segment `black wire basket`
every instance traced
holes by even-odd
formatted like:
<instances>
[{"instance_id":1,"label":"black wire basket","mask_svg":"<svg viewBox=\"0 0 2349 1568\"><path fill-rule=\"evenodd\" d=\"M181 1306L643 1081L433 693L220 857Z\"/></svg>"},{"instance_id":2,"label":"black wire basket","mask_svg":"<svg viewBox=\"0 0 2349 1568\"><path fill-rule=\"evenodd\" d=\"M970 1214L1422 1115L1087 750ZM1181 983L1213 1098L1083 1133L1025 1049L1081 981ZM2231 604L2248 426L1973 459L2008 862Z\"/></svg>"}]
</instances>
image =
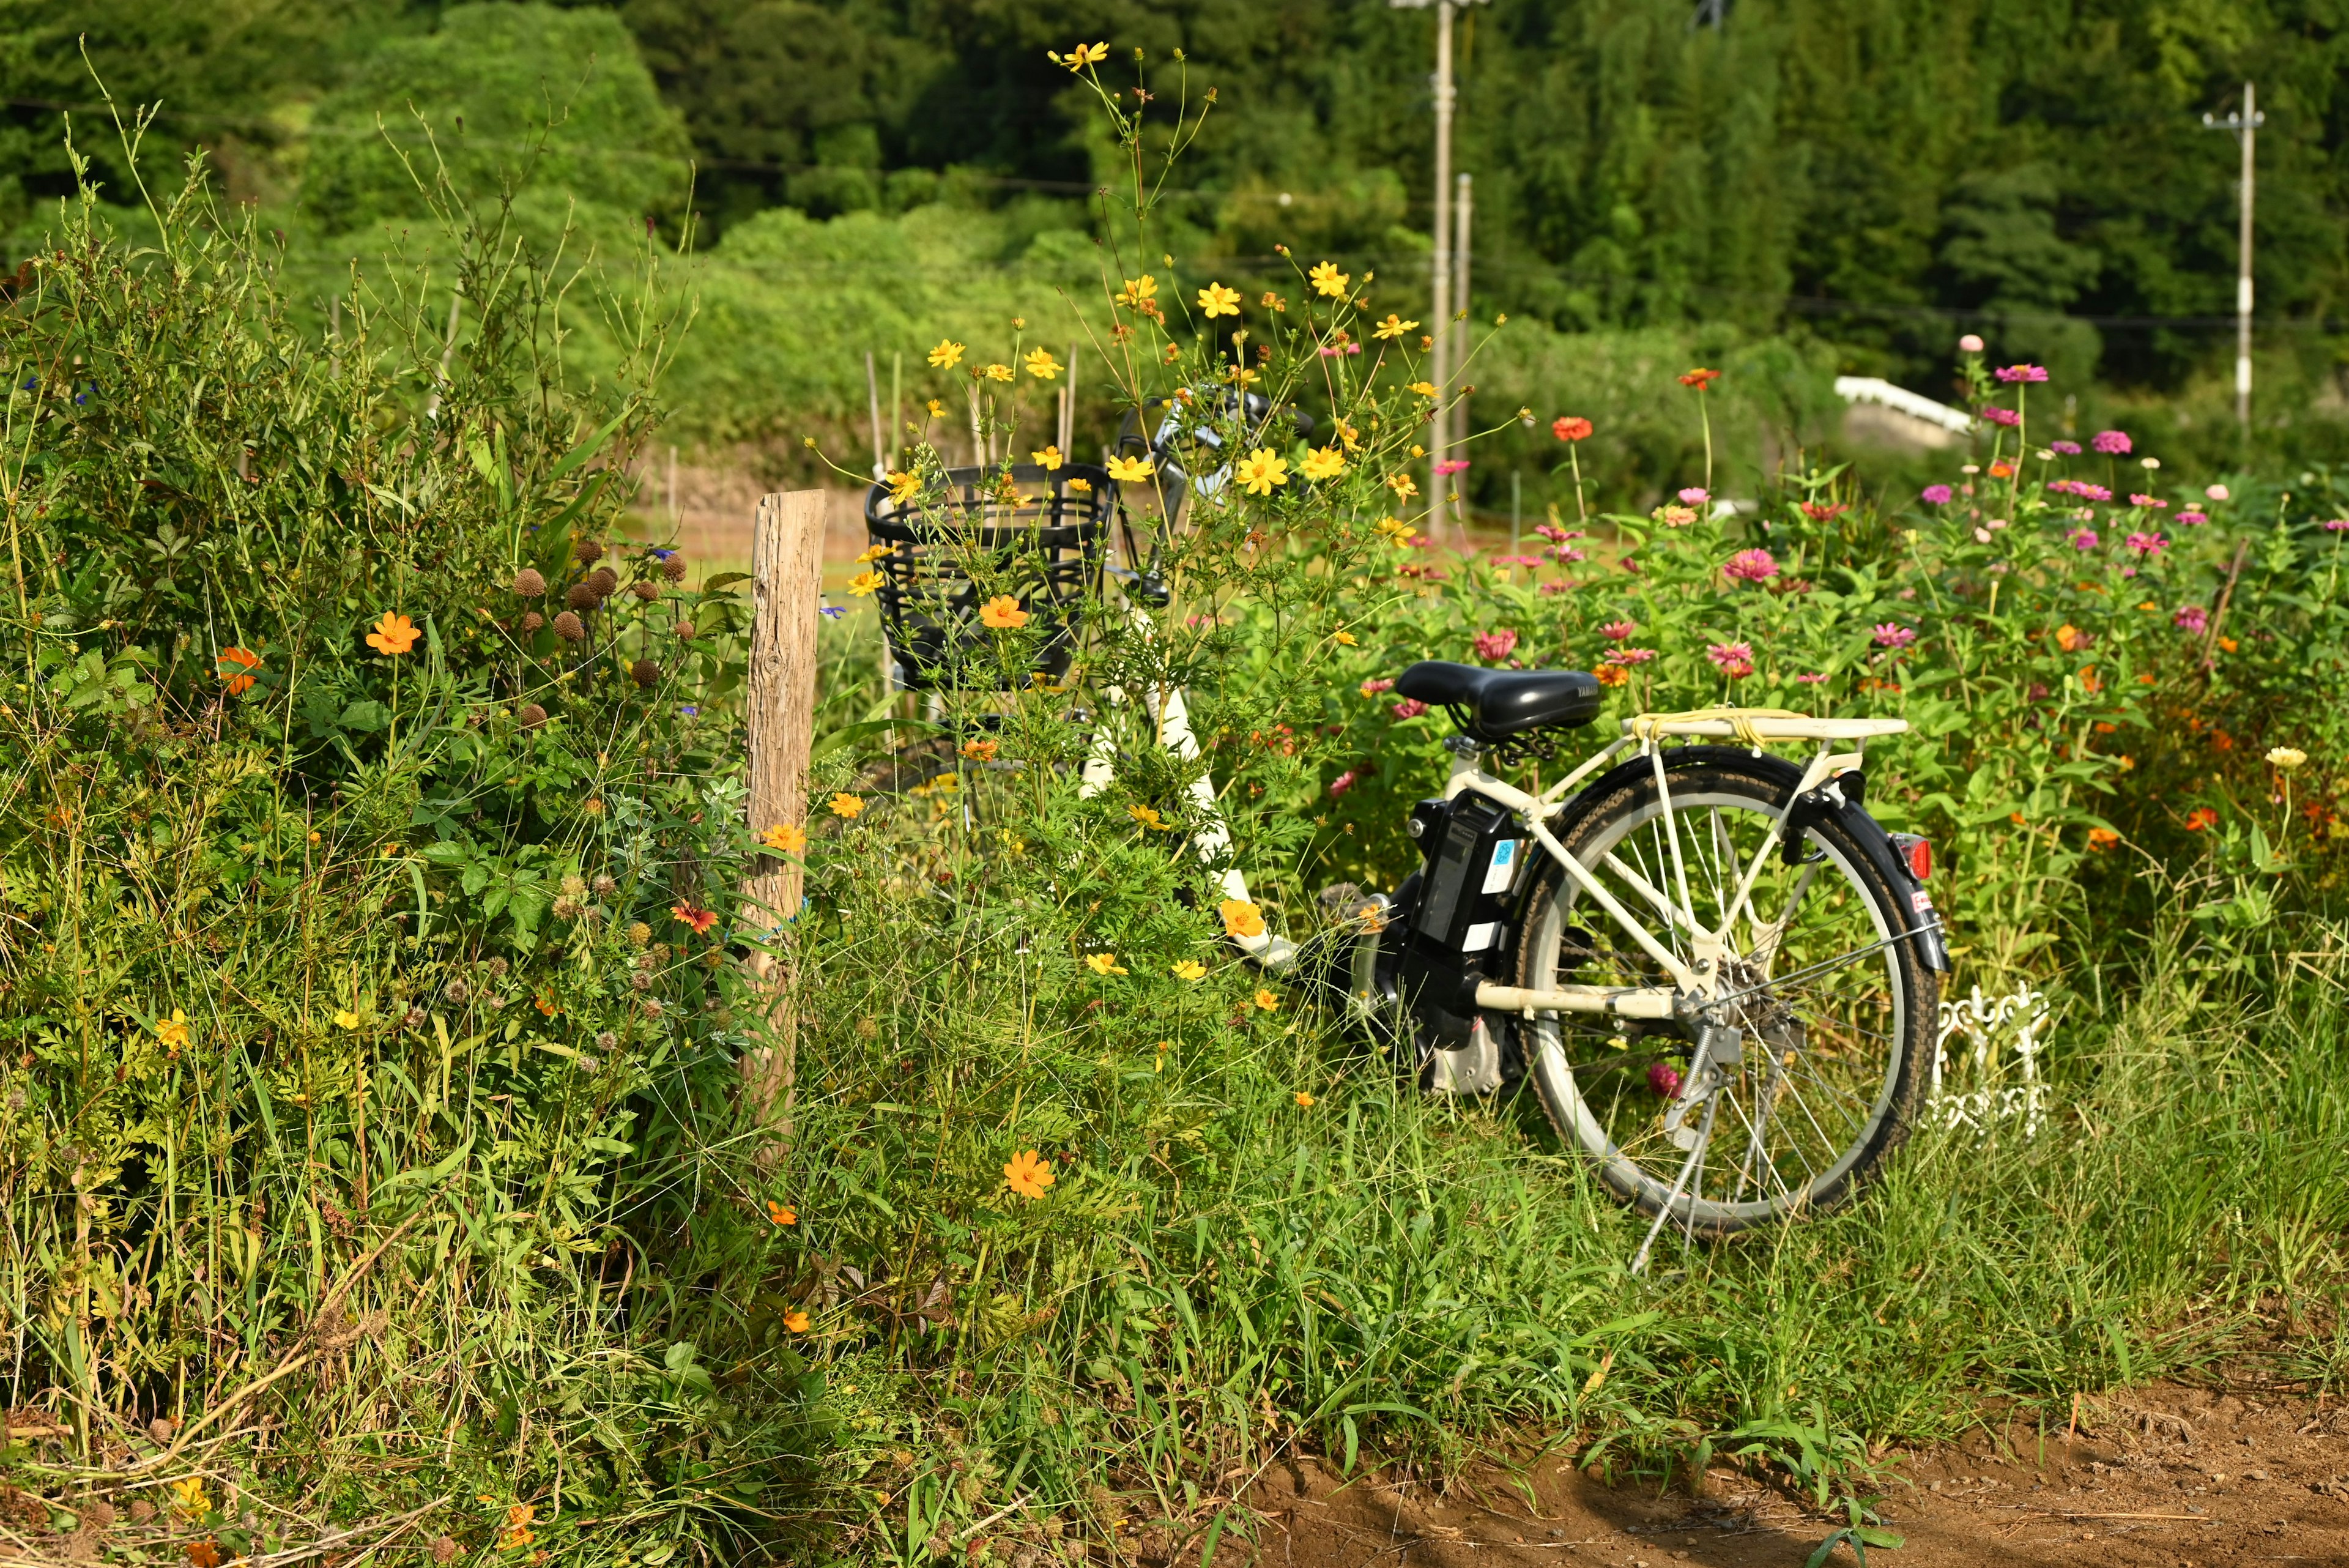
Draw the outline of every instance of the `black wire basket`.
<instances>
[{"instance_id":1,"label":"black wire basket","mask_svg":"<svg viewBox=\"0 0 2349 1568\"><path fill-rule=\"evenodd\" d=\"M896 687L915 691L1000 690L1004 684L995 632L980 621L981 606L1000 594L1016 598L1036 639L1030 676L1056 680L1069 670L1086 603L1097 602L1118 486L1102 467L1070 463L1050 472L1036 464L1003 467L949 469L944 495L923 505L900 505L880 483L869 490L864 511L872 545L890 549L872 564L881 579L876 590Z\"/></svg>"}]
</instances>

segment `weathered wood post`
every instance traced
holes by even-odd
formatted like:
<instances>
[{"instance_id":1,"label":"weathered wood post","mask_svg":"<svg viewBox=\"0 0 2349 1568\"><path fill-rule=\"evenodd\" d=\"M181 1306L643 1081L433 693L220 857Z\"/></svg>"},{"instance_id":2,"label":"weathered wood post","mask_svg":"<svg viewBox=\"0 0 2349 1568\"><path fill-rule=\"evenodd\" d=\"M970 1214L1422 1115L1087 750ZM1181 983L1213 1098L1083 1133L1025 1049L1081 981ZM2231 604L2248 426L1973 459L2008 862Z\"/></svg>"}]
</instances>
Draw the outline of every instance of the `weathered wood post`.
<instances>
[{"instance_id":1,"label":"weathered wood post","mask_svg":"<svg viewBox=\"0 0 2349 1568\"><path fill-rule=\"evenodd\" d=\"M753 624L746 687L750 829L756 838L779 826L804 830L808 818L806 795L816 693L825 494L816 490L765 495L757 503L752 544ZM762 951L751 958L751 970L769 995L772 1044L747 1054L741 1064L745 1086L764 1119L787 1137L795 1072L795 1021L788 1002L789 967L780 956ZM759 857L744 888L750 921L771 931L797 916L802 898L802 871L797 864L767 854Z\"/></svg>"}]
</instances>

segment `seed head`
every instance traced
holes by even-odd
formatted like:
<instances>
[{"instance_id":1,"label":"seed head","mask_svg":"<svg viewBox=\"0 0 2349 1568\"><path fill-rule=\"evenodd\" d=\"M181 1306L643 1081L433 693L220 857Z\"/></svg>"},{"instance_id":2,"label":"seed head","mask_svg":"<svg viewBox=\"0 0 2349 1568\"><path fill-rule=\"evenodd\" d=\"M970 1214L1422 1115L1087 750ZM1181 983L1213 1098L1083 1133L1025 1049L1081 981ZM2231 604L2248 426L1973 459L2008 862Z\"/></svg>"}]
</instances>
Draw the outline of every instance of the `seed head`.
<instances>
[{"instance_id":1,"label":"seed head","mask_svg":"<svg viewBox=\"0 0 2349 1568\"><path fill-rule=\"evenodd\" d=\"M533 568L524 567L518 571L513 578L512 590L519 597L533 598L543 596L546 589L545 581L542 574Z\"/></svg>"},{"instance_id":2,"label":"seed head","mask_svg":"<svg viewBox=\"0 0 2349 1568\"><path fill-rule=\"evenodd\" d=\"M693 621L681 618L675 626L675 632L680 639L689 640L695 638L697 632Z\"/></svg>"},{"instance_id":3,"label":"seed head","mask_svg":"<svg viewBox=\"0 0 2349 1568\"><path fill-rule=\"evenodd\" d=\"M450 1536L443 1534L433 1542L430 1548L430 1555L434 1564L446 1564L453 1561L461 1551L460 1544Z\"/></svg>"},{"instance_id":4,"label":"seed head","mask_svg":"<svg viewBox=\"0 0 2349 1568\"><path fill-rule=\"evenodd\" d=\"M630 673L636 685L641 689L649 689L658 681L661 673L660 667L650 659L637 659L631 667Z\"/></svg>"},{"instance_id":5,"label":"seed head","mask_svg":"<svg viewBox=\"0 0 2349 1568\"><path fill-rule=\"evenodd\" d=\"M640 579L630 586L629 591L637 599L644 602L651 602L658 597L661 590L657 584L649 580Z\"/></svg>"},{"instance_id":6,"label":"seed head","mask_svg":"<svg viewBox=\"0 0 2349 1568\"><path fill-rule=\"evenodd\" d=\"M651 974L640 970L631 973L629 982L632 988L640 992L649 991L653 983Z\"/></svg>"},{"instance_id":7,"label":"seed head","mask_svg":"<svg viewBox=\"0 0 2349 1568\"><path fill-rule=\"evenodd\" d=\"M574 555L578 563L584 566L591 566L601 559L604 553L603 546L596 541L590 539L582 539L574 546Z\"/></svg>"},{"instance_id":8,"label":"seed head","mask_svg":"<svg viewBox=\"0 0 2349 1568\"><path fill-rule=\"evenodd\" d=\"M503 958L492 956L483 966L486 971L493 979L502 978L508 972L508 963Z\"/></svg>"},{"instance_id":9,"label":"seed head","mask_svg":"<svg viewBox=\"0 0 2349 1568\"><path fill-rule=\"evenodd\" d=\"M525 634L533 634L546 625L543 616L533 610L524 614L521 619L520 629Z\"/></svg>"},{"instance_id":10,"label":"seed head","mask_svg":"<svg viewBox=\"0 0 2349 1568\"><path fill-rule=\"evenodd\" d=\"M470 1001L471 993L470 985L462 978L451 980L446 988L446 994L451 1004L461 1005Z\"/></svg>"},{"instance_id":11,"label":"seed head","mask_svg":"<svg viewBox=\"0 0 2349 1568\"><path fill-rule=\"evenodd\" d=\"M554 628L560 637L568 641L575 642L584 641L587 634L585 627L578 615L570 610L565 610L556 617L554 623Z\"/></svg>"},{"instance_id":12,"label":"seed head","mask_svg":"<svg viewBox=\"0 0 2349 1568\"><path fill-rule=\"evenodd\" d=\"M615 879L607 874L599 874L593 880L592 887L595 893L599 897L607 898L616 892L617 885Z\"/></svg>"},{"instance_id":13,"label":"seed head","mask_svg":"<svg viewBox=\"0 0 2349 1568\"><path fill-rule=\"evenodd\" d=\"M152 1504L143 1498L132 1501L129 1509L129 1515L133 1523L143 1525L150 1522L155 1518L156 1511ZM150 1437L156 1425L169 1425L159 1418L158 1422L150 1424ZM168 1441L168 1438L161 1438L157 1441Z\"/></svg>"},{"instance_id":14,"label":"seed head","mask_svg":"<svg viewBox=\"0 0 2349 1568\"><path fill-rule=\"evenodd\" d=\"M570 609L577 611L592 611L601 607L603 596L598 593L592 578L574 585L565 592L564 602Z\"/></svg>"},{"instance_id":15,"label":"seed head","mask_svg":"<svg viewBox=\"0 0 2349 1568\"><path fill-rule=\"evenodd\" d=\"M517 721L524 730L533 730L546 722L548 715L546 710L539 704L534 702L524 705L516 714Z\"/></svg>"},{"instance_id":16,"label":"seed head","mask_svg":"<svg viewBox=\"0 0 2349 1568\"><path fill-rule=\"evenodd\" d=\"M640 948L644 947L650 940L652 934L649 925L639 921L631 923L626 929L626 935L631 943Z\"/></svg>"},{"instance_id":17,"label":"seed head","mask_svg":"<svg viewBox=\"0 0 2349 1568\"><path fill-rule=\"evenodd\" d=\"M599 599L610 597L617 591L619 585L618 576L608 566L598 566L586 579L587 585L593 588Z\"/></svg>"},{"instance_id":18,"label":"seed head","mask_svg":"<svg viewBox=\"0 0 2349 1568\"><path fill-rule=\"evenodd\" d=\"M614 1050L619 1043L616 1034L609 1030L599 1033L595 1039L595 1043L598 1049L607 1052Z\"/></svg>"},{"instance_id":19,"label":"seed head","mask_svg":"<svg viewBox=\"0 0 2349 1568\"><path fill-rule=\"evenodd\" d=\"M663 561L661 570L664 576L671 582L682 581L687 575L688 567L686 560L681 555L673 553Z\"/></svg>"}]
</instances>

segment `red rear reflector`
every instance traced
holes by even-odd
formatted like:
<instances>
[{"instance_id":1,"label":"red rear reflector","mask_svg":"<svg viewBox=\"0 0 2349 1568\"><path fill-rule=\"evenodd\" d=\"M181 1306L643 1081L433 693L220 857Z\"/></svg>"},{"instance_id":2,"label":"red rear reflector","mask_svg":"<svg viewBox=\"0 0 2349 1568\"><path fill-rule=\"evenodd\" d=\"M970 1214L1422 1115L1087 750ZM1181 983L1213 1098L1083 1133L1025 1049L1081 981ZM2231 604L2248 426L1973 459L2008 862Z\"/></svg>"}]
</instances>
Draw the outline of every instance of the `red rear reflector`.
<instances>
[{"instance_id":1,"label":"red rear reflector","mask_svg":"<svg viewBox=\"0 0 2349 1568\"><path fill-rule=\"evenodd\" d=\"M1894 842L1911 876L1920 882L1930 878L1932 868L1932 855L1930 842L1921 836L1894 835Z\"/></svg>"}]
</instances>

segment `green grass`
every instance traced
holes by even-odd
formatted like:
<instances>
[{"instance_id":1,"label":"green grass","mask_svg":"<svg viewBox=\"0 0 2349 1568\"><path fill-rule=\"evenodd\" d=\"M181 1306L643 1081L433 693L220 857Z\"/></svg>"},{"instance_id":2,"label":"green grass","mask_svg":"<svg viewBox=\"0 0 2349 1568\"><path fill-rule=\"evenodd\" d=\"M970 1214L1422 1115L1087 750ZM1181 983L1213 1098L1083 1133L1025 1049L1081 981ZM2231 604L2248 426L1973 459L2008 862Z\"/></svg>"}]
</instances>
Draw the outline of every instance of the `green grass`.
<instances>
[{"instance_id":1,"label":"green grass","mask_svg":"<svg viewBox=\"0 0 2349 1568\"><path fill-rule=\"evenodd\" d=\"M1640 1231L1557 1145L1528 1095L1496 1106L1421 1100L1310 1014L1232 1027L1220 1002L1203 1013L1077 1008L1059 1021L1028 965L980 963L950 895L886 889L877 877L845 922L853 940L822 948L802 1053L818 1063L783 1181L802 1199L803 1242L823 1269L856 1268L867 1303L819 1312L816 1363L847 1438L831 1460L833 1546L849 1558L918 1561L935 1532L999 1532L1049 1515L1096 1532L1116 1517L1196 1532L1264 1466L1298 1445L1355 1467L1393 1458L1447 1467L1486 1446L1534 1436L1616 1472L1661 1479L1707 1446L1794 1471L1823 1502L1892 1449L1955 1437L2001 1400L2060 1413L2073 1395L2170 1376L2217 1376L2238 1356L2310 1388L2339 1384L2338 1303L2348 1282L2333 1220L2349 1186L2349 1048L2328 983L2254 1002L2206 993L2187 962L2105 976L2106 1012L2074 995L2047 1056L2056 1097L2040 1137L1921 1131L1857 1209L1720 1246L1662 1253L1653 1280L1624 1274ZM1004 1128L1047 1125L1076 1159L1041 1203L984 1191ZM945 1281L955 1321L936 1327L895 1315ZM1156 1038L1180 1042L1157 1070Z\"/></svg>"}]
</instances>

